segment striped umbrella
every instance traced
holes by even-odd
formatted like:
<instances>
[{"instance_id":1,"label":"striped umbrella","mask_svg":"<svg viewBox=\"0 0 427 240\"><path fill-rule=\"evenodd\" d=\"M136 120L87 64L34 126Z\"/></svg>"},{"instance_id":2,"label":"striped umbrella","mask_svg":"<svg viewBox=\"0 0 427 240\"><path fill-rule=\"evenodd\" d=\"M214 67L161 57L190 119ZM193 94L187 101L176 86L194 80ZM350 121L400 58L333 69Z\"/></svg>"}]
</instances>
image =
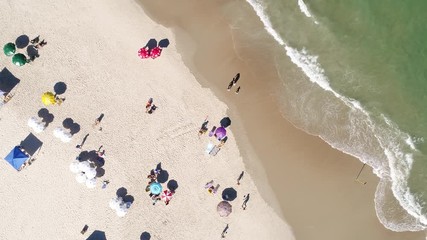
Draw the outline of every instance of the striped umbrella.
<instances>
[{"instance_id":1,"label":"striped umbrella","mask_svg":"<svg viewBox=\"0 0 427 240\"><path fill-rule=\"evenodd\" d=\"M156 47L151 50L151 55L150 53L151 58L155 59L156 58L160 56L162 51L163 50L159 47Z\"/></svg>"},{"instance_id":2,"label":"striped umbrella","mask_svg":"<svg viewBox=\"0 0 427 240\"><path fill-rule=\"evenodd\" d=\"M142 59L151 57L150 56L150 52L148 48L146 47L141 48L138 52L138 56Z\"/></svg>"},{"instance_id":3,"label":"striped umbrella","mask_svg":"<svg viewBox=\"0 0 427 240\"><path fill-rule=\"evenodd\" d=\"M172 199L173 193L169 190L164 190L161 195L161 199L165 201L166 202L170 201Z\"/></svg>"}]
</instances>

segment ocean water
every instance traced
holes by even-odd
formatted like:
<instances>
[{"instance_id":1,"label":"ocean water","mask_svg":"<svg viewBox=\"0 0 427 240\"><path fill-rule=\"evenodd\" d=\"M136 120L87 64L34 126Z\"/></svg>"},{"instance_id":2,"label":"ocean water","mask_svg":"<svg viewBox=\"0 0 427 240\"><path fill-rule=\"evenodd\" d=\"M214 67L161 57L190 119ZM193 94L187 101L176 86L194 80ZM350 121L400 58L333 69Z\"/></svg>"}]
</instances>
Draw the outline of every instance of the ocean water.
<instances>
[{"instance_id":1,"label":"ocean water","mask_svg":"<svg viewBox=\"0 0 427 240\"><path fill-rule=\"evenodd\" d=\"M276 59L276 67L280 76L288 76L290 69L283 62L290 59L305 76L296 78L283 77L283 109L287 118L299 127L312 134L319 136L335 148L357 157L364 163L368 164L381 179L375 195L375 205L378 218L385 227L395 231L417 231L425 229L427 225L427 145L425 141L427 137L427 58L427 15L422 12L427 8L427 1L416 0L404 1L284 0L247 0L264 24L266 29L282 47L282 59Z\"/></svg>"}]
</instances>

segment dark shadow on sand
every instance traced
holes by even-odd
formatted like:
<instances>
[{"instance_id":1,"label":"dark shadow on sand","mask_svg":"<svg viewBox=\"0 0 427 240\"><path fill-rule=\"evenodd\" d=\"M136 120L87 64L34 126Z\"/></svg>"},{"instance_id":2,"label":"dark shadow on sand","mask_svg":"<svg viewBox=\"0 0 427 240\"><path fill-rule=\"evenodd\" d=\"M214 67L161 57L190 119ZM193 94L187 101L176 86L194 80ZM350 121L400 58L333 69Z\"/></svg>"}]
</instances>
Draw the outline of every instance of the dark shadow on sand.
<instances>
[{"instance_id":1,"label":"dark shadow on sand","mask_svg":"<svg viewBox=\"0 0 427 240\"><path fill-rule=\"evenodd\" d=\"M20 146L22 146L29 155L32 156L42 147L43 143L36 137L31 133L22 141L21 140Z\"/></svg>"},{"instance_id":2,"label":"dark shadow on sand","mask_svg":"<svg viewBox=\"0 0 427 240\"><path fill-rule=\"evenodd\" d=\"M162 48L166 48L168 47L170 43L168 39L166 38L161 40L160 40L158 44L158 46Z\"/></svg>"},{"instance_id":3,"label":"dark shadow on sand","mask_svg":"<svg viewBox=\"0 0 427 240\"><path fill-rule=\"evenodd\" d=\"M38 115L46 125L45 124L46 128L50 123L52 123L54 119L54 115L50 113L48 109L44 108L43 108L38 111Z\"/></svg>"},{"instance_id":4,"label":"dark shadow on sand","mask_svg":"<svg viewBox=\"0 0 427 240\"><path fill-rule=\"evenodd\" d=\"M105 170L103 168L97 167L96 169L96 173L97 171L96 177L99 178L105 175Z\"/></svg>"},{"instance_id":5,"label":"dark shadow on sand","mask_svg":"<svg viewBox=\"0 0 427 240\"><path fill-rule=\"evenodd\" d=\"M227 188L223 190L222 195L223 200L230 201L232 201L237 198L237 191L233 188Z\"/></svg>"},{"instance_id":6,"label":"dark shadow on sand","mask_svg":"<svg viewBox=\"0 0 427 240\"><path fill-rule=\"evenodd\" d=\"M171 191L175 192L176 190L177 188L178 190L178 184L176 180L173 179L171 180L167 183L167 188Z\"/></svg>"},{"instance_id":7,"label":"dark shadow on sand","mask_svg":"<svg viewBox=\"0 0 427 240\"><path fill-rule=\"evenodd\" d=\"M29 38L27 35L23 35L19 36L15 41L15 44L17 48L21 48L21 49L26 47L26 45L27 47L30 41Z\"/></svg>"},{"instance_id":8,"label":"dark shadow on sand","mask_svg":"<svg viewBox=\"0 0 427 240\"><path fill-rule=\"evenodd\" d=\"M28 49L26 50L28 55L30 59L36 58L40 57L39 56L38 50L33 46L35 45L30 45L26 48Z\"/></svg>"},{"instance_id":9,"label":"dark shadow on sand","mask_svg":"<svg viewBox=\"0 0 427 240\"><path fill-rule=\"evenodd\" d=\"M59 95L64 94L67 89L67 85L63 82L57 82L54 86L54 90L55 94Z\"/></svg>"},{"instance_id":10,"label":"dark shadow on sand","mask_svg":"<svg viewBox=\"0 0 427 240\"><path fill-rule=\"evenodd\" d=\"M85 240L107 240L105 234L105 232L97 230L96 230Z\"/></svg>"},{"instance_id":11,"label":"dark shadow on sand","mask_svg":"<svg viewBox=\"0 0 427 240\"><path fill-rule=\"evenodd\" d=\"M221 127L227 128L228 127L231 125L231 119L228 117L224 117L220 122Z\"/></svg>"},{"instance_id":12,"label":"dark shadow on sand","mask_svg":"<svg viewBox=\"0 0 427 240\"><path fill-rule=\"evenodd\" d=\"M150 49L150 50L158 46L157 41L156 39L150 39L147 43L145 47L149 47L147 48Z\"/></svg>"},{"instance_id":13,"label":"dark shadow on sand","mask_svg":"<svg viewBox=\"0 0 427 240\"><path fill-rule=\"evenodd\" d=\"M89 152L87 151L83 151L79 154L79 158L80 160L78 161L86 161L88 160L93 161L95 162L98 157L98 155L95 150L93 150Z\"/></svg>"},{"instance_id":14,"label":"dark shadow on sand","mask_svg":"<svg viewBox=\"0 0 427 240\"><path fill-rule=\"evenodd\" d=\"M66 118L63 122L63 127L70 130L70 133L73 135L79 132L80 130L80 125L74 122L73 119L69 118Z\"/></svg>"},{"instance_id":15,"label":"dark shadow on sand","mask_svg":"<svg viewBox=\"0 0 427 240\"><path fill-rule=\"evenodd\" d=\"M7 93L12 91L12 89L21 81L13 75L7 68L3 68L1 72L0 73L0 90Z\"/></svg>"},{"instance_id":16,"label":"dark shadow on sand","mask_svg":"<svg viewBox=\"0 0 427 240\"><path fill-rule=\"evenodd\" d=\"M157 179L158 182L160 183L164 183L168 181L169 175L167 171L165 170L161 170L160 174L158 174Z\"/></svg>"},{"instance_id":17,"label":"dark shadow on sand","mask_svg":"<svg viewBox=\"0 0 427 240\"><path fill-rule=\"evenodd\" d=\"M124 202L128 202L133 203L134 201L134 197L131 195L126 194L128 193L126 188L122 187L120 188L116 191L116 195L117 197L121 197L122 198Z\"/></svg>"},{"instance_id":18,"label":"dark shadow on sand","mask_svg":"<svg viewBox=\"0 0 427 240\"><path fill-rule=\"evenodd\" d=\"M151 237L150 233L146 232L143 232L140 237L140 240L150 240L151 238Z\"/></svg>"}]
</instances>

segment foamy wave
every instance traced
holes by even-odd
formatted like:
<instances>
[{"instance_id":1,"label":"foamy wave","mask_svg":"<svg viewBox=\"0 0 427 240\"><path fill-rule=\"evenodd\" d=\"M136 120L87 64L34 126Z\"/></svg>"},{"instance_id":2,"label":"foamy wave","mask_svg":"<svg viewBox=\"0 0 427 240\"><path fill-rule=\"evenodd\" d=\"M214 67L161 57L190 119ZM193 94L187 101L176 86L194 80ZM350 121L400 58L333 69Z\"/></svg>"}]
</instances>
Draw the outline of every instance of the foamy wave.
<instances>
[{"instance_id":1,"label":"foamy wave","mask_svg":"<svg viewBox=\"0 0 427 240\"><path fill-rule=\"evenodd\" d=\"M330 87L328 77L324 74L324 70L318 62L318 56L310 55L306 49L298 50L288 46L278 33L274 30L268 17L265 13L265 8L261 1L253 0L247 0L249 4L253 7L267 31L280 45L284 46L286 53L290 58L307 76L309 80L332 94L343 103L348 106L351 111L360 113L361 121L370 135L362 137L375 137L374 141L381 146L385 159L385 163L381 163L381 159L374 159L379 156L367 156L362 151L354 150L353 146L342 144L333 139L328 139L328 136L319 136L333 147L358 158L363 162L373 167L375 173L384 181L390 178L391 182L389 188L392 192L393 196L406 211L409 215L401 220L406 224L398 223L394 223L392 219L385 215L387 211L382 211L390 204L376 202L377 215L384 226L395 231L403 231L407 230L411 231L425 229L427 225L427 219L422 213L422 208L415 197L410 192L407 184L410 171L414 160L413 153L417 152L416 146L409 134L403 132L389 119L382 115L383 124L374 121L367 110L365 110L361 103L353 99L348 98L340 94ZM311 17L307 7L302 0L298 1L301 11L309 17ZM364 142L353 142L356 141L365 141L363 139L349 139L355 144L359 144L363 150ZM378 195L375 200L383 201L389 201L389 199L385 199ZM382 191L377 191L379 195ZM378 188L385 185L379 185Z\"/></svg>"},{"instance_id":2,"label":"foamy wave","mask_svg":"<svg viewBox=\"0 0 427 240\"><path fill-rule=\"evenodd\" d=\"M312 14L309 11L307 6L304 2L303 0L298 0L298 4L300 9L302 13L304 13L307 17L312 18ZM315 21L314 20L315 24L319 24L317 23L319 22Z\"/></svg>"}]
</instances>

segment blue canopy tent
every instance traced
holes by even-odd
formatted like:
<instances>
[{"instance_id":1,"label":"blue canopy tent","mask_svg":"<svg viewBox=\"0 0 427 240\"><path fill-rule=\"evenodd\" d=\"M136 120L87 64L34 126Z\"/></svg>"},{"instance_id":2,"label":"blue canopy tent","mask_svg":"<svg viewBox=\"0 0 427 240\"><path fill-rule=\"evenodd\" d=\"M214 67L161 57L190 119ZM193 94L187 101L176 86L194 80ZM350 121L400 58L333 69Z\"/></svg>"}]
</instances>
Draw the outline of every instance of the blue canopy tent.
<instances>
[{"instance_id":1,"label":"blue canopy tent","mask_svg":"<svg viewBox=\"0 0 427 240\"><path fill-rule=\"evenodd\" d=\"M15 147L4 159L12 165L15 169L19 171L21 167L30 157L30 156L25 153L19 146L15 146Z\"/></svg>"}]
</instances>

